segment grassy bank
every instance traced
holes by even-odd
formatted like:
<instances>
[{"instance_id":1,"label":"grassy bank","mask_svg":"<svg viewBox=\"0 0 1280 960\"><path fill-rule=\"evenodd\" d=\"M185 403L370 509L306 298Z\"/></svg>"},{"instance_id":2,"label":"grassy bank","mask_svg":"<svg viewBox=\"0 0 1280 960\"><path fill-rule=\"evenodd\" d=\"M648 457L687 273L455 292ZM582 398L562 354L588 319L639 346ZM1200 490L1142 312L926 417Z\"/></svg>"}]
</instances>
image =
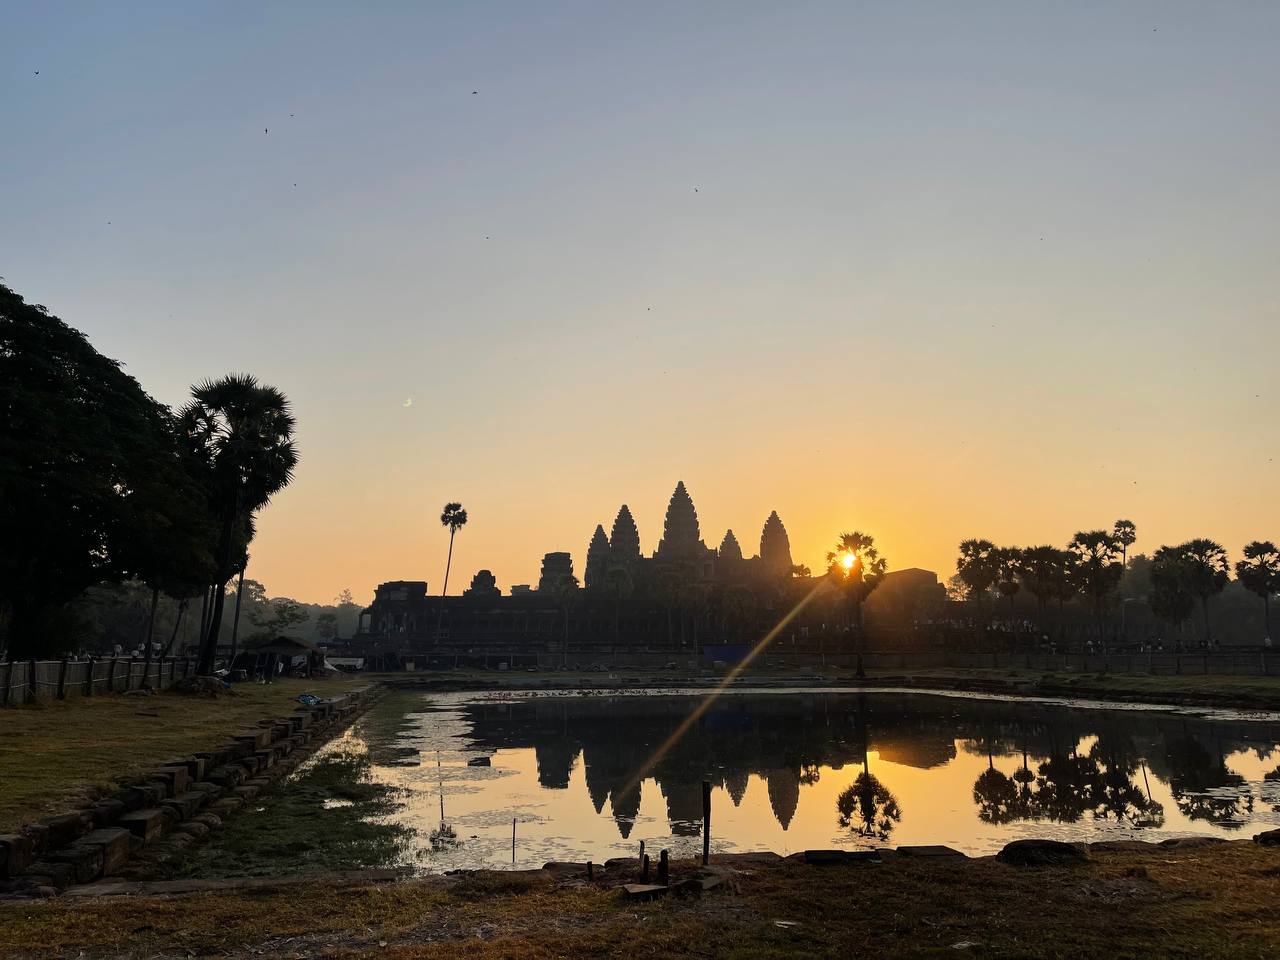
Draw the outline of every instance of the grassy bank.
<instances>
[{"instance_id":1,"label":"grassy bank","mask_svg":"<svg viewBox=\"0 0 1280 960\"><path fill-rule=\"evenodd\" d=\"M270 685L240 684L235 695L212 698L163 693L150 696L114 695L72 699L0 710L0 833L16 830L22 823L73 809L79 801L111 788L113 779L135 777L166 761L208 748L264 719L288 713L299 693L309 691L328 697L369 681L343 677L318 682L286 680Z\"/></svg>"},{"instance_id":2,"label":"grassy bank","mask_svg":"<svg viewBox=\"0 0 1280 960\"><path fill-rule=\"evenodd\" d=\"M1280 916L1273 905L1280 876L1280 851L1246 842L1098 855L1082 866L1020 869L989 860L955 861L896 857L882 865L814 867L788 862L740 864L733 884L697 899L634 903L599 885L559 885L544 876L487 874L450 882L415 881L338 890L319 885L198 894L0 904L0 955L18 958L55 955L90 957L281 956L448 958L603 956L771 957L850 955L887 956L1150 957L1268 957L1280 942Z\"/></svg>"}]
</instances>

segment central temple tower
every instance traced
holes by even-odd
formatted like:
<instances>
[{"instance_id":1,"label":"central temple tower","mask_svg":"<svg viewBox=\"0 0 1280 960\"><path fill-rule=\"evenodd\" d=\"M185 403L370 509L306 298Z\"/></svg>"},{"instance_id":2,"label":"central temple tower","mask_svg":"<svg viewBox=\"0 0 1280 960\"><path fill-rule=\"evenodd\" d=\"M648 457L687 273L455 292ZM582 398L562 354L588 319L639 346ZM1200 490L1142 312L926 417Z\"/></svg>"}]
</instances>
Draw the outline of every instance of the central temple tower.
<instances>
[{"instance_id":1,"label":"central temple tower","mask_svg":"<svg viewBox=\"0 0 1280 960\"><path fill-rule=\"evenodd\" d=\"M656 559L667 561L702 561L709 550L700 538L699 523L694 505L682 481L679 481L671 497L664 522L663 536L655 555Z\"/></svg>"}]
</instances>

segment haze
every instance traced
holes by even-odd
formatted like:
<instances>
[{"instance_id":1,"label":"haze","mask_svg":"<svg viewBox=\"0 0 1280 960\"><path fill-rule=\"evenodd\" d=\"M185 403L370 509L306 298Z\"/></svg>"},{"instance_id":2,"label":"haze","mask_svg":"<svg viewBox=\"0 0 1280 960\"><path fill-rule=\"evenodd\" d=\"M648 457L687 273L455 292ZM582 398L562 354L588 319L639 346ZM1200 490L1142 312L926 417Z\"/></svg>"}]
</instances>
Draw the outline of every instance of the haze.
<instances>
[{"instance_id":1,"label":"haze","mask_svg":"<svg viewBox=\"0 0 1280 960\"><path fill-rule=\"evenodd\" d=\"M1146 547L1207 535L1230 547L1275 533L1276 506L1280 81L1276 4L966 4L492 4L380 5L378 12L318 4L156 6L147 13L49 3L5 6L0 44L0 128L5 131L0 271L9 285L81 329L163 402L180 405L194 381L245 368L289 394L300 424L298 477L262 515L248 573L278 595L325 601L347 586L365 603L381 579L426 579L438 590L448 535L436 519L445 500L462 500L472 518L455 543L451 592L488 566L502 584L535 582L544 551L572 550L579 577L590 532L628 502L652 553L674 482L685 480L711 546L732 526L749 554L771 509L785 520L796 560L817 567L841 529L870 531L893 567L922 566L949 575L960 538L1064 543L1074 531L1134 518Z\"/></svg>"}]
</instances>

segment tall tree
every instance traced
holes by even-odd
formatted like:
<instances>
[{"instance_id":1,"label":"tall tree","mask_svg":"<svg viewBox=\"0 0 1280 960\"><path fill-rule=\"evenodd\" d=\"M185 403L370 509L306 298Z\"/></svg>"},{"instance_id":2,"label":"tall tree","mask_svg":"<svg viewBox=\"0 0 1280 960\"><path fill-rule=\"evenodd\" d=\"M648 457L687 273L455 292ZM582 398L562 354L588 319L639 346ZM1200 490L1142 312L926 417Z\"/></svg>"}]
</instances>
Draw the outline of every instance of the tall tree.
<instances>
[{"instance_id":1,"label":"tall tree","mask_svg":"<svg viewBox=\"0 0 1280 960\"><path fill-rule=\"evenodd\" d=\"M213 510L219 525L218 542L215 556L214 595L210 620L201 642L198 673L212 673L228 584L238 563L237 538L248 520L290 482L298 459L292 435L295 423L284 393L248 375L230 375L215 381L207 381L194 387L192 401L179 413L179 424L195 455L202 461L207 472Z\"/></svg>"},{"instance_id":2,"label":"tall tree","mask_svg":"<svg viewBox=\"0 0 1280 960\"><path fill-rule=\"evenodd\" d=\"M1036 598L1042 621L1048 601L1052 599L1058 599L1059 583L1065 579L1064 568L1069 561L1070 555L1056 547L1044 545L1027 548L1021 552L1018 571L1023 586Z\"/></svg>"},{"instance_id":3,"label":"tall tree","mask_svg":"<svg viewBox=\"0 0 1280 960\"><path fill-rule=\"evenodd\" d=\"M959 543L959 557L957 561L957 573L966 588L970 600L980 600L986 596L998 578L1000 569L998 549L990 540L970 538Z\"/></svg>"},{"instance_id":4,"label":"tall tree","mask_svg":"<svg viewBox=\"0 0 1280 960\"><path fill-rule=\"evenodd\" d=\"M1208 604L1209 599L1222 591L1229 581L1230 566L1227 554L1223 546L1208 538L1197 538L1182 544L1179 548L1187 565L1188 588L1200 603L1203 619L1206 646L1211 640L1211 631Z\"/></svg>"},{"instance_id":5,"label":"tall tree","mask_svg":"<svg viewBox=\"0 0 1280 960\"><path fill-rule=\"evenodd\" d=\"M442 627L444 608L444 599L447 595L447 586L451 563L452 550L456 533L466 524L468 519L467 513L460 502L449 502L444 506L440 518L441 524L449 529L450 536L446 567L441 596L441 602L438 613L437 637L439 637Z\"/></svg>"},{"instance_id":6,"label":"tall tree","mask_svg":"<svg viewBox=\"0 0 1280 960\"><path fill-rule=\"evenodd\" d=\"M0 283L0 545L0 597L10 609L8 656L20 659L48 653L60 607L92 585L141 573L138 553L128 548L140 538L158 544L165 526L176 520L163 494L188 484L168 409L154 400L113 361L99 354L80 333Z\"/></svg>"},{"instance_id":7,"label":"tall tree","mask_svg":"<svg viewBox=\"0 0 1280 960\"><path fill-rule=\"evenodd\" d=\"M856 531L840 535L833 550L827 553L828 572L850 604L853 614L851 621L860 631L862 626L862 606L865 600L881 583L887 570L887 560L879 554L872 535Z\"/></svg>"},{"instance_id":8,"label":"tall tree","mask_svg":"<svg viewBox=\"0 0 1280 960\"><path fill-rule=\"evenodd\" d=\"M1009 600L1011 614L1014 609L1014 599L1021 587L1021 572L1023 551L1015 547L997 548L995 557L997 564L997 574L995 582L995 586L998 592Z\"/></svg>"},{"instance_id":9,"label":"tall tree","mask_svg":"<svg viewBox=\"0 0 1280 960\"><path fill-rule=\"evenodd\" d=\"M1190 588L1190 578L1187 561L1180 547L1163 546L1156 550L1152 558L1150 571L1151 587L1148 598L1152 612L1157 618L1178 628L1180 633L1186 620L1194 612L1195 598Z\"/></svg>"},{"instance_id":10,"label":"tall tree","mask_svg":"<svg viewBox=\"0 0 1280 960\"><path fill-rule=\"evenodd\" d=\"M1243 559L1236 564L1236 575L1242 585L1251 592L1261 597L1264 604L1264 621L1265 637L1270 638L1270 597L1280 592L1280 553L1275 544L1269 541L1252 541L1243 548Z\"/></svg>"},{"instance_id":11,"label":"tall tree","mask_svg":"<svg viewBox=\"0 0 1280 960\"><path fill-rule=\"evenodd\" d=\"M1136 525L1129 519L1120 519L1114 523L1112 534L1120 548L1122 566L1127 569L1127 549L1136 542Z\"/></svg>"},{"instance_id":12,"label":"tall tree","mask_svg":"<svg viewBox=\"0 0 1280 960\"><path fill-rule=\"evenodd\" d=\"M1113 533L1103 530L1077 532L1068 547L1076 557L1073 572L1076 587L1080 592L1093 600L1099 640L1105 652L1107 646L1104 631L1105 600L1115 589L1123 574L1120 545Z\"/></svg>"}]
</instances>

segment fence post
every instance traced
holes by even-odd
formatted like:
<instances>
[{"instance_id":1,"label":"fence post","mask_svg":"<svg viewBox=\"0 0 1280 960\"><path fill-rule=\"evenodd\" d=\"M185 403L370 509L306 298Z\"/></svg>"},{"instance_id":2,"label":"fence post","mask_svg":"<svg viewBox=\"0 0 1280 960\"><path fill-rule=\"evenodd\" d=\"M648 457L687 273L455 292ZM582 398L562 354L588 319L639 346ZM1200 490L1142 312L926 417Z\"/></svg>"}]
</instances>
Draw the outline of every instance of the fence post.
<instances>
[{"instance_id":1,"label":"fence post","mask_svg":"<svg viewBox=\"0 0 1280 960\"><path fill-rule=\"evenodd\" d=\"M86 685L85 696L92 696L93 694L95 667L96 669L96 659L91 656L88 661L88 667L86 679Z\"/></svg>"},{"instance_id":2,"label":"fence post","mask_svg":"<svg viewBox=\"0 0 1280 960\"><path fill-rule=\"evenodd\" d=\"M5 678L3 690L0 694L0 706L7 706L9 698L9 689L11 684L13 661L10 659L5 662Z\"/></svg>"},{"instance_id":3,"label":"fence post","mask_svg":"<svg viewBox=\"0 0 1280 960\"><path fill-rule=\"evenodd\" d=\"M134 673L134 669L136 658L137 657L131 656L129 660L125 691L125 693L133 689Z\"/></svg>"},{"instance_id":4,"label":"fence post","mask_svg":"<svg viewBox=\"0 0 1280 960\"><path fill-rule=\"evenodd\" d=\"M109 666L107 678L107 690L110 694L114 692L114 679L118 657L113 655Z\"/></svg>"}]
</instances>

